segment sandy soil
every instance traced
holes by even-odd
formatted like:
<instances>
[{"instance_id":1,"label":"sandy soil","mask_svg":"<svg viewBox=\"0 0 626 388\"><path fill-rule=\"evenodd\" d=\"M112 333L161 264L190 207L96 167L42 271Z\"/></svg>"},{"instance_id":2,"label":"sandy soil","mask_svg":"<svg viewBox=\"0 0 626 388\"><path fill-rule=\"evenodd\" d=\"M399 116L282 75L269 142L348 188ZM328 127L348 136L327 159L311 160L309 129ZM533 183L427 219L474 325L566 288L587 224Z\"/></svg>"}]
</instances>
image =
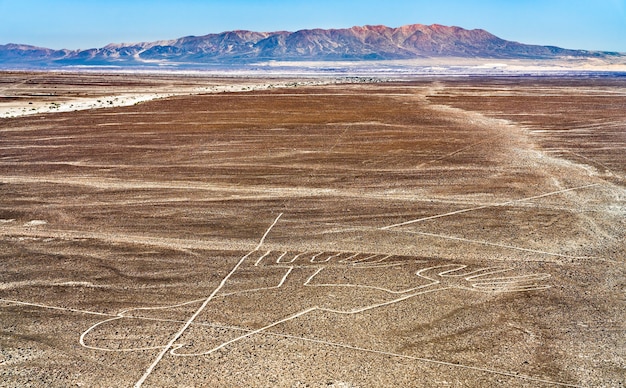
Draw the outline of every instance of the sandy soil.
<instances>
[{"instance_id":1,"label":"sandy soil","mask_svg":"<svg viewBox=\"0 0 626 388\"><path fill-rule=\"evenodd\" d=\"M289 87L233 93L199 93L200 88L234 85L243 80L153 76L53 75L17 73L3 78L4 96L26 87L47 104L46 88L58 88L67 98L133 95L177 94L141 104L70 112L40 113L0 121L0 386L64 387L69 386L437 387L458 386L570 387L623 386L626 372L626 153L626 85L619 79L481 78ZM275 80L246 79L247 85L271 85Z\"/></svg>"}]
</instances>

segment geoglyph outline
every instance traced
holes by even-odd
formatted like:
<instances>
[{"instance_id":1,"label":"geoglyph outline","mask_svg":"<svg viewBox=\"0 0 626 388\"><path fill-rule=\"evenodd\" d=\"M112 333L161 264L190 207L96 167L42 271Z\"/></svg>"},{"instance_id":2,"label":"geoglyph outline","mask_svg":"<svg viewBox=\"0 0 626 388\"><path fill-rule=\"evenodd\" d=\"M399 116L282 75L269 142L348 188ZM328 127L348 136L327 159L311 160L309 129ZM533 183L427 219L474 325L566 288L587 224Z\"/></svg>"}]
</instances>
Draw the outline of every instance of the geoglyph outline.
<instances>
[{"instance_id":1,"label":"geoglyph outline","mask_svg":"<svg viewBox=\"0 0 626 388\"><path fill-rule=\"evenodd\" d=\"M315 311L320 311L341 314L358 314L370 310L394 304L423 294L455 288L478 292L489 292L493 293L534 291L546 289L552 286L542 283L551 276L547 273L510 276L499 276L513 269L509 267L485 267L470 269L464 264L445 264L425 267L414 273L417 277L430 282L412 288L397 290L369 285L328 283L314 283L315 278L332 262L348 266L364 268L376 268L400 266L404 262L394 261L392 255L334 252L298 252L289 254L289 252L275 253L279 256L268 266L262 265L264 261L271 257L272 250L262 252L261 248L272 229L284 214L280 213L264 234L256 247L239 259L232 269L208 297L166 306L133 308L124 310L114 316L95 323L81 334L79 340L81 346L94 350L120 352L127 352L145 350L160 350L156 357L134 386L141 387L166 354L182 357L206 356L237 342L261 333L265 334L269 329ZM281 288L294 269L299 267L300 261L318 268L301 286L306 287L347 287L380 291L390 294L390 300L344 310L315 306L308 307L254 330L238 329L245 330L243 334L223 342L206 351L193 353L179 353L187 344L178 342L212 300L237 294L258 292ZM145 319L129 315L132 311L160 310L184 306L201 302L200 306L165 345L131 348L114 349L89 345L87 337L103 325L123 319ZM285 271L281 279L276 285L249 289L219 294L230 278L247 262L252 262L251 267L281 268ZM467 287L456 284L444 285L448 279L461 280L468 283ZM424 263L419 260L412 260L417 263Z\"/></svg>"}]
</instances>

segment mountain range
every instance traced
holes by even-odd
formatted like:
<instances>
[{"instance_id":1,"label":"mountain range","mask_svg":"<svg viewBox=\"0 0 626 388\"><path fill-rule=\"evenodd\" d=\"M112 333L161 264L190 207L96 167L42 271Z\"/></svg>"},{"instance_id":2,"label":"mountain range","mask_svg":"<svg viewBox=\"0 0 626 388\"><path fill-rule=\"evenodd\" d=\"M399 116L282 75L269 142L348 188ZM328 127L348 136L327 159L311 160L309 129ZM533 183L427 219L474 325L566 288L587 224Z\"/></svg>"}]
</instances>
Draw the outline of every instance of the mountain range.
<instances>
[{"instance_id":1,"label":"mountain range","mask_svg":"<svg viewBox=\"0 0 626 388\"><path fill-rule=\"evenodd\" d=\"M271 60L290 61L389 60L444 57L519 59L552 59L562 57L602 57L620 54L604 52L566 49L552 46L529 45L502 39L484 30L479 29L469 30L458 27L414 24L395 28L384 26L362 26L345 29L315 29L295 31L259 32L239 30L201 36L190 36L172 40L126 44L110 44L104 47L82 50L56 50L20 44L0 45L0 68L17 68L81 66L123 66L138 67L171 65L188 66L248 64Z\"/></svg>"}]
</instances>

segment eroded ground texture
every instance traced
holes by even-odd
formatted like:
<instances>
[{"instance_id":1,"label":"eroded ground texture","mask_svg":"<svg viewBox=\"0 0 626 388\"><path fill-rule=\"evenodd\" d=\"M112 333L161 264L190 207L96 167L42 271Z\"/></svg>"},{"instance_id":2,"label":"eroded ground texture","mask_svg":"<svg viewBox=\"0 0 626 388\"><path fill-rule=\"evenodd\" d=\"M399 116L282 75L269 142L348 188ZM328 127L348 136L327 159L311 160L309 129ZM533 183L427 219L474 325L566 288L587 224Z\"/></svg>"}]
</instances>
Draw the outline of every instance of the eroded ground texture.
<instances>
[{"instance_id":1,"label":"eroded ground texture","mask_svg":"<svg viewBox=\"0 0 626 388\"><path fill-rule=\"evenodd\" d=\"M31 81L28 98L40 105L73 91L89 90L91 97L178 91L177 95L135 105L0 118L0 387L120 386L379 387L486 387L624 386L626 372L626 83L619 79L528 78L450 79L287 87L231 93L205 93L231 83L268 85L268 80L57 75L47 83L43 75L4 74L5 99ZM50 97L49 87L63 90Z\"/></svg>"}]
</instances>

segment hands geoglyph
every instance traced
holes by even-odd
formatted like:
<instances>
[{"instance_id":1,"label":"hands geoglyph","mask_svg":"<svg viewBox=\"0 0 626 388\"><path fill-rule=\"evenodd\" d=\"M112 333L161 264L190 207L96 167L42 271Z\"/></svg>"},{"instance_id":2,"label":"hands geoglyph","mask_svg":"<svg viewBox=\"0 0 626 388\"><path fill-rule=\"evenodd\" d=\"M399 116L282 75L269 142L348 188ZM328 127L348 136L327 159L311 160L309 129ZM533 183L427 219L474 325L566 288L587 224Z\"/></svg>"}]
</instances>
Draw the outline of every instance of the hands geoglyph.
<instances>
[{"instance_id":1,"label":"hands geoglyph","mask_svg":"<svg viewBox=\"0 0 626 388\"><path fill-rule=\"evenodd\" d=\"M551 275L545 274L514 274L513 268L499 267L470 267L460 264L430 265L426 262L411 257L360 253L255 251L248 255L212 300L227 306L229 314L243 322L250 315L264 316L268 319L247 319L254 322L251 327L243 328L244 333L209 349L199 351L197 346L190 347L182 336L171 348L170 353L177 356L206 355L239 341L317 310L340 314L355 314L401 302L419 295L453 289L487 293L519 292L544 289L551 287L544 281ZM136 318L146 311L178 308L187 304L199 304L201 299L170 306L125 310L116 317L94 325L81 336L81 344L90 348L90 337L107 332L106 324L123 319L141 331L143 321ZM164 345L121 348L117 345L109 348L99 339L97 348L101 350L126 351L164 348ZM211 322L211 317L203 316L196 321ZM264 283L259 285L259 279L265 279ZM146 338L151 338L150 333L145 332Z\"/></svg>"},{"instance_id":2,"label":"hands geoglyph","mask_svg":"<svg viewBox=\"0 0 626 388\"><path fill-rule=\"evenodd\" d=\"M166 353L176 356L197 356L210 354L238 342L315 311L339 314L357 314L395 304L423 294L453 289L485 293L524 292L549 288L545 281L550 274L520 274L511 267L471 267L461 264L436 264L413 257L352 252L304 252L261 250L264 240L279 219L280 214L261 239L257 247L242 257L211 294L207 298L159 307L143 307L125 310L113 317L95 324L82 333L79 340L83 347L105 351L118 351L161 350L135 387L140 387ZM223 340L194 342L195 325L216 326L221 318L232 322L231 331L235 329L240 334L230 335ZM150 313L164 314L168 310L175 314L189 314L189 307L201 304L187 321L151 317ZM127 334L120 340L112 341L108 339L111 333L121 329ZM166 330L156 328L155 322L169 323ZM158 337L170 338L166 344L159 343ZM183 322L183 327L176 331L170 328ZM132 342L124 345L125 338L132 338Z\"/></svg>"}]
</instances>

